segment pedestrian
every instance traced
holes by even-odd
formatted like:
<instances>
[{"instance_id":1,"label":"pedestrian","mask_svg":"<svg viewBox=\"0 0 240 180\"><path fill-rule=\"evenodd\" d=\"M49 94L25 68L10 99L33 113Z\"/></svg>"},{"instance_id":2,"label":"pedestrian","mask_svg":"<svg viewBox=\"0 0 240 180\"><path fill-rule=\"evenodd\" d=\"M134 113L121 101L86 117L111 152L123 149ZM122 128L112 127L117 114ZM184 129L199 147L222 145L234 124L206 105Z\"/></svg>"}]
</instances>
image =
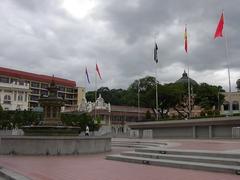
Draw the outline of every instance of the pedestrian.
<instances>
[{"instance_id":1,"label":"pedestrian","mask_svg":"<svg viewBox=\"0 0 240 180\"><path fill-rule=\"evenodd\" d=\"M85 136L89 136L89 127L87 125L86 128Z\"/></svg>"}]
</instances>

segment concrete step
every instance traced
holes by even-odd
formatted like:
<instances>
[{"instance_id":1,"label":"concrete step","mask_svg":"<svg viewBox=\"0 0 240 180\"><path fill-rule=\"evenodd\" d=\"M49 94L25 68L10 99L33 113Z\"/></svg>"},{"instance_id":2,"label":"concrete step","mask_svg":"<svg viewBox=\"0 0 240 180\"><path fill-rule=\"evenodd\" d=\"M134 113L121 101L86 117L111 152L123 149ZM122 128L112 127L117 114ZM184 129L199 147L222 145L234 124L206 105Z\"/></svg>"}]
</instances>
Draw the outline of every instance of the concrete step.
<instances>
[{"instance_id":1,"label":"concrete step","mask_svg":"<svg viewBox=\"0 0 240 180\"><path fill-rule=\"evenodd\" d=\"M130 142L118 141L112 141L112 145L115 146L120 146L135 147L140 147L138 148L145 147L161 147L166 146L166 143L162 143L146 142L136 142L138 141L134 142Z\"/></svg>"},{"instance_id":2,"label":"concrete step","mask_svg":"<svg viewBox=\"0 0 240 180\"><path fill-rule=\"evenodd\" d=\"M231 153L215 151L211 151L193 150L181 150L175 149L155 148L143 148L139 149L135 149L136 152L152 153L161 154L169 154L182 155L199 156L216 157L227 158L231 158L240 159L240 153Z\"/></svg>"},{"instance_id":3,"label":"concrete step","mask_svg":"<svg viewBox=\"0 0 240 180\"><path fill-rule=\"evenodd\" d=\"M137 145L123 144L112 144L112 147L121 147L134 148L146 148L146 146L141 145Z\"/></svg>"},{"instance_id":4,"label":"concrete step","mask_svg":"<svg viewBox=\"0 0 240 180\"><path fill-rule=\"evenodd\" d=\"M227 165L231 165L240 166L240 159L230 158L215 157L201 156L180 155L168 154L151 153L139 152L131 151L127 151L129 152L124 152L120 154L126 156L139 157L155 159L163 159L179 161L198 162L205 163L218 164Z\"/></svg>"},{"instance_id":5,"label":"concrete step","mask_svg":"<svg viewBox=\"0 0 240 180\"><path fill-rule=\"evenodd\" d=\"M168 160L164 159L155 159L149 158L137 157L121 155L110 155L106 157L106 159L111 160L121 161L126 162L144 164L148 165L163 166L178 168L191 169L197 170L212 171L217 172L234 173L239 175L240 173L240 166L228 165L224 165L208 163L191 162L185 161Z\"/></svg>"}]
</instances>

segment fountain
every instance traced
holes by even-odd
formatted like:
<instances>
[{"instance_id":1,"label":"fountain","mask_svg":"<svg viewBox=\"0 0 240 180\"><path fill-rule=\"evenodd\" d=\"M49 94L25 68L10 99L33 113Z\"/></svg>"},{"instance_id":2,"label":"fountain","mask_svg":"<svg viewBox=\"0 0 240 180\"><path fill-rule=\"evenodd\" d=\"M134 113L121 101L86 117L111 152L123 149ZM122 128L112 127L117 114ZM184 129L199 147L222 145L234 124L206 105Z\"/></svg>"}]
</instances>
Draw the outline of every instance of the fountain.
<instances>
[{"instance_id":1,"label":"fountain","mask_svg":"<svg viewBox=\"0 0 240 180\"><path fill-rule=\"evenodd\" d=\"M63 106L65 101L57 96L57 87L54 81L54 76L53 78L50 87L48 88L49 92L49 97L42 97L39 101L44 110L44 116L43 121L40 125L23 126L24 136L4 136L0 137L0 154L11 155L64 155L92 153L106 152L111 150L111 137L107 136L79 136L80 129L79 127L65 126L61 123L61 113L60 115L61 106Z\"/></svg>"},{"instance_id":2,"label":"fountain","mask_svg":"<svg viewBox=\"0 0 240 180\"><path fill-rule=\"evenodd\" d=\"M49 97L41 97L39 100L40 104L43 108L43 116L44 114L43 121L39 125L35 126L24 126L23 129L25 135L36 136L44 136L42 135L51 136L78 136L80 132L80 127L64 126L61 121L61 115L60 110L61 112L61 107L65 105L65 101L62 97L58 97L57 93L58 89L56 85L54 79L54 75L48 89L49 93Z\"/></svg>"}]
</instances>

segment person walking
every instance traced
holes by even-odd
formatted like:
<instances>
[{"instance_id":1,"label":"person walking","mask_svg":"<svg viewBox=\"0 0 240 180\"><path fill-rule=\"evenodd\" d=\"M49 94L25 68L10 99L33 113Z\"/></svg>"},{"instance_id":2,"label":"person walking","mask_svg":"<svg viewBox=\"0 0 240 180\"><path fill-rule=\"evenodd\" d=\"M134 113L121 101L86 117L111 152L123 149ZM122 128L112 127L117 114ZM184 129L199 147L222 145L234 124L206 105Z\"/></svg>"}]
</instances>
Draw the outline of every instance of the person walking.
<instances>
[{"instance_id":1,"label":"person walking","mask_svg":"<svg viewBox=\"0 0 240 180\"><path fill-rule=\"evenodd\" d=\"M86 126L85 136L89 136L89 128L90 127Z\"/></svg>"}]
</instances>

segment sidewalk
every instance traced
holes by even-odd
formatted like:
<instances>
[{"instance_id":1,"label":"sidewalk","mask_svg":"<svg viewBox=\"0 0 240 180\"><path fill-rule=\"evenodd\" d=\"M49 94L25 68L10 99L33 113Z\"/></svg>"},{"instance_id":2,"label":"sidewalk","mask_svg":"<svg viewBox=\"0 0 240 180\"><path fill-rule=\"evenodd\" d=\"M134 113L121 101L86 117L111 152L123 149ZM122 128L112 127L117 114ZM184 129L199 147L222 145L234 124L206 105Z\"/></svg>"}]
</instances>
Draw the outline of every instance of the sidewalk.
<instances>
[{"instance_id":1,"label":"sidewalk","mask_svg":"<svg viewBox=\"0 0 240 180\"><path fill-rule=\"evenodd\" d=\"M96 154L92 155L66 156L0 156L0 166L19 173L28 177L34 180L111 180L163 180L227 180L238 180L240 176L232 174L217 173L182 169L162 167L128 163L106 160L105 157L108 154L116 154L122 151L130 150L127 148L112 147L113 151L109 153ZM226 141L218 140L167 140L169 141L164 140L164 142L169 142L176 145L174 148L189 149L189 148L194 149L216 150L225 151L240 151L240 140L224 140ZM163 142L162 140L143 140L146 141Z\"/></svg>"}]
</instances>

